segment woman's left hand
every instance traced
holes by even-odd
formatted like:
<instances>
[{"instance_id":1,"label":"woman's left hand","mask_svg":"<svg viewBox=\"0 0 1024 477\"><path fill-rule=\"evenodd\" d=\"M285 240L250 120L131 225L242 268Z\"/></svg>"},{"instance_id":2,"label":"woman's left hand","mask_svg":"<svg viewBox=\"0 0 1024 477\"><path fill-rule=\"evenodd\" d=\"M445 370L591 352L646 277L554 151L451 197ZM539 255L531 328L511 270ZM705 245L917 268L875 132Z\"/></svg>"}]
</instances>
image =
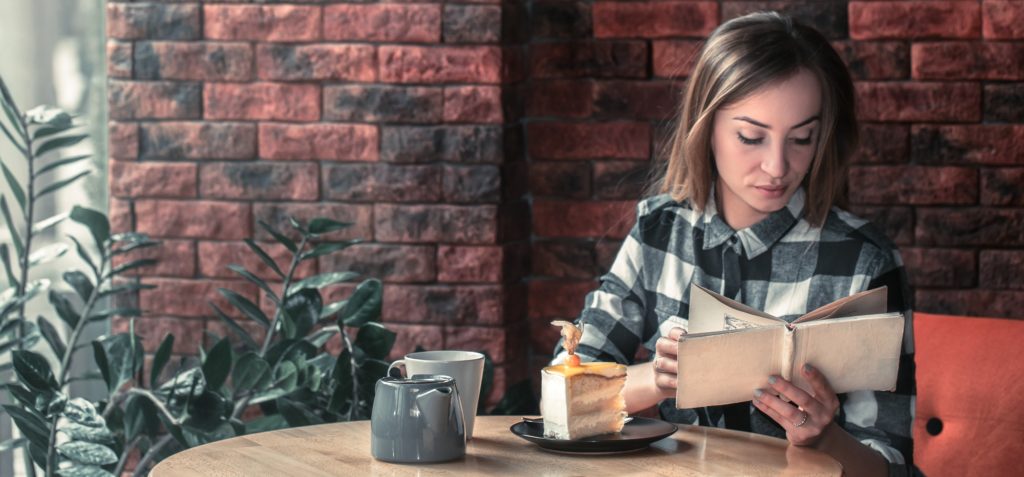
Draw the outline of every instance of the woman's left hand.
<instances>
[{"instance_id":1,"label":"woman's left hand","mask_svg":"<svg viewBox=\"0 0 1024 477\"><path fill-rule=\"evenodd\" d=\"M792 444L800 446L813 446L819 442L831 425L840 404L836 394L825 377L815 368L806 364L802 369L802 373L812 387L812 394L808 393L786 380L778 376L769 377L770 389L755 389L753 402L755 406L782 426L787 431L787 438ZM778 396L786 397L790 402L785 401Z\"/></svg>"}]
</instances>

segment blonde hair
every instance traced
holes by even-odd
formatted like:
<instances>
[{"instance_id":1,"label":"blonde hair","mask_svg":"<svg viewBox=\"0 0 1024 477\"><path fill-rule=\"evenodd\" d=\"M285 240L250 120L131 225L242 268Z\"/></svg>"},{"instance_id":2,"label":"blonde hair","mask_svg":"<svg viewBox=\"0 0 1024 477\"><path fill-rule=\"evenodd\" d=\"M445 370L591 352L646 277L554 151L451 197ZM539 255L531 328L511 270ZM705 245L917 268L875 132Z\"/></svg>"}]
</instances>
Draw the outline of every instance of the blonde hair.
<instances>
[{"instance_id":1,"label":"blonde hair","mask_svg":"<svg viewBox=\"0 0 1024 477\"><path fill-rule=\"evenodd\" d=\"M711 138L715 113L720 109L742 100L765 86L789 78L803 68L815 75L822 87L821 131L812 165L802 183L807 193L806 218L813 226L821 226L831 206L846 206L848 161L858 145L858 137L853 84L846 66L827 40L816 30L775 12L761 12L740 17L722 24L710 35L702 49L689 79L678 122L670 139L666 162L661 165L660 181L653 184L653 192L670 194L677 201L689 199L698 210L705 209L716 173L711 150Z\"/></svg>"}]
</instances>

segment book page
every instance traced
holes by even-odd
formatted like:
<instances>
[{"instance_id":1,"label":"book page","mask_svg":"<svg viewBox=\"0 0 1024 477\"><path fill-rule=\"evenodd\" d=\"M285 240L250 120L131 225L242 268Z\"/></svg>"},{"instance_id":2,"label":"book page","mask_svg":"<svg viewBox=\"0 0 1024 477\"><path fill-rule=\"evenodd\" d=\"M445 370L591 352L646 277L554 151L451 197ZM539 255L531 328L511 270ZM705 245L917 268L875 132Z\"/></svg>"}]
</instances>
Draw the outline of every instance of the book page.
<instances>
[{"instance_id":1,"label":"book page","mask_svg":"<svg viewBox=\"0 0 1024 477\"><path fill-rule=\"evenodd\" d=\"M796 319L793 323L801 323L816 320L885 313L887 309L887 286L868 290L840 299L816 309Z\"/></svg>"},{"instance_id":2,"label":"book page","mask_svg":"<svg viewBox=\"0 0 1024 477\"><path fill-rule=\"evenodd\" d=\"M797 326L794 335L794 359L792 365L792 382L810 393L811 387L799 370L807 362L820 370L827 379L837 394L857 390L871 390L886 391L895 389L904 331L904 319L901 313L882 314L814 321Z\"/></svg>"},{"instance_id":3,"label":"book page","mask_svg":"<svg viewBox=\"0 0 1024 477\"><path fill-rule=\"evenodd\" d=\"M733 300L693 283L690 293L688 334L699 333L777 325L784 324L784 321Z\"/></svg>"},{"instance_id":4,"label":"book page","mask_svg":"<svg viewBox=\"0 0 1024 477\"><path fill-rule=\"evenodd\" d=\"M782 366L782 341L787 329L782 326L767 327L693 335L687 335L678 343L678 381L676 406L681 409L733 403L751 400L755 389L767 386L767 378L773 374L780 374Z\"/></svg>"}]
</instances>

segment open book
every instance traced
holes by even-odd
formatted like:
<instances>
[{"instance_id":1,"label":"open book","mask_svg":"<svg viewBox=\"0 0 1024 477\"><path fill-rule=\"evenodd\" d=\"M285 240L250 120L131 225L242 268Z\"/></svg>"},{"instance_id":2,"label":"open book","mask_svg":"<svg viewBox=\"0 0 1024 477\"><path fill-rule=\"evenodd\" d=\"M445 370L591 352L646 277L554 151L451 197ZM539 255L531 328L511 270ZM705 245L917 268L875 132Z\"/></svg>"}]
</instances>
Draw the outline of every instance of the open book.
<instances>
[{"instance_id":1,"label":"open book","mask_svg":"<svg viewBox=\"0 0 1024 477\"><path fill-rule=\"evenodd\" d=\"M865 291L836 301L803 315L791 323L747 306L694 284L691 288L688 333L678 344L678 369L677 408L690 408L727 404L751 400L755 389L769 389L768 376L778 375L811 393L811 388L800 370L808 362L822 372L837 393L859 390L895 390L905 320L900 312L886 313L887 291L885 287Z\"/></svg>"}]
</instances>

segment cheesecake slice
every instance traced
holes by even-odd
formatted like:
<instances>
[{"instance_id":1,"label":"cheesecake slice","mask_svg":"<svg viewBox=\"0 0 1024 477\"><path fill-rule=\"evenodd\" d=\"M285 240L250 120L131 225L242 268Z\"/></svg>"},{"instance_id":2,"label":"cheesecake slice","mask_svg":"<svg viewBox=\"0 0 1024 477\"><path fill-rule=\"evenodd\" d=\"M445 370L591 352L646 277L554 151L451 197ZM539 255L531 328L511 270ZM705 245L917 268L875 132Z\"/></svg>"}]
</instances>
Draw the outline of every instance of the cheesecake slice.
<instances>
[{"instance_id":1,"label":"cheesecake slice","mask_svg":"<svg viewBox=\"0 0 1024 477\"><path fill-rule=\"evenodd\" d=\"M622 431L626 415L623 393L627 369L624 365L607 362L554 365L542 369L542 397L540 406L544 425L544 436L557 439L575 439Z\"/></svg>"}]
</instances>

